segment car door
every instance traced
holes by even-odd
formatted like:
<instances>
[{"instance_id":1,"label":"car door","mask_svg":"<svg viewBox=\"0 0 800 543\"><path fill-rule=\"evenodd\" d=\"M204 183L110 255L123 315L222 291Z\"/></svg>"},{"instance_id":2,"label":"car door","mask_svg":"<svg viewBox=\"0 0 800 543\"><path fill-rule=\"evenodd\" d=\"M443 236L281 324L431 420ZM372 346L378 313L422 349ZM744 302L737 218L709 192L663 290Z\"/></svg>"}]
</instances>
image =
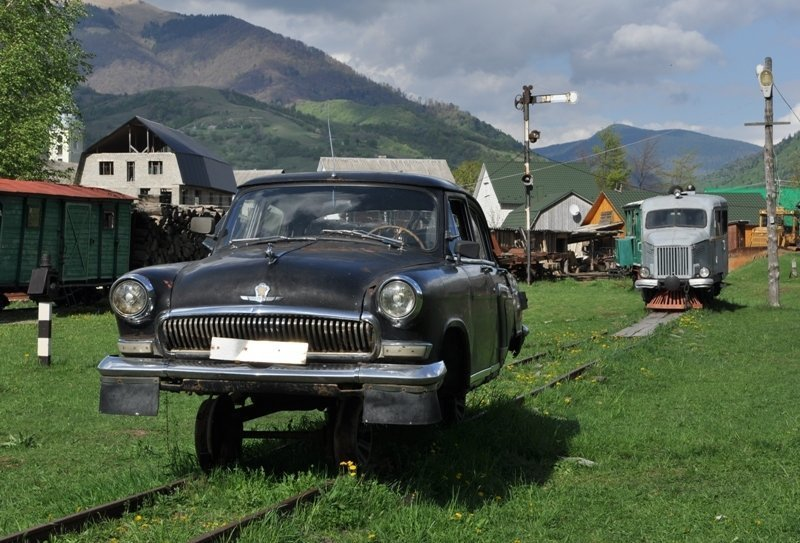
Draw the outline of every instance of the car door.
<instances>
[{"instance_id":1,"label":"car door","mask_svg":"<svg viewBox=\"0 0 800 543\"><path fill-rule=\"evenodd\" d=\"M465 197L461 195L452 195L448 199L452 224L450 228L455 231L455 237L451 241L451 252L456 253L455 245L458 240L472 241L478 243L478 257L459 256L457 264L459 271L465 275L469 283L469 296L465 302L468 307L467 315L470 321L466 323L470 336L470 346L472 355L471 384L478 384L499 368L498 353L498 291L496 283L498 279L498 268L492 257L487 237L483 237L480 218L476 216L476 209L470 206Z\"/></svg>"}]
</instances>

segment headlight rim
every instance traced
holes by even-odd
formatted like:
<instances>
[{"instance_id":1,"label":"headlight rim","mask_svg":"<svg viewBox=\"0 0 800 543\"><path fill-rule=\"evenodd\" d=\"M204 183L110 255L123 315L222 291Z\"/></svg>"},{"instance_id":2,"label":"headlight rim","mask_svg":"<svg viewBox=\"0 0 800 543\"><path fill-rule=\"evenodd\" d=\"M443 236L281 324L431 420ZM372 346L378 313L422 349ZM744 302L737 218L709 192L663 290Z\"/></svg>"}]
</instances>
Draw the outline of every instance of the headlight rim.
<instances>
[{"instance_id":1,"label":"headlight rim","mask_svg":"<svg viewBox=\"0 0 800 543\"><path fill-rule=\"evenodd\" d=\"M155 305L155 290L150 280L146 277L140 274L125 274L116 280L112 285L109 291L109 304L113 312L120 318L132 324L137 325L147 322L153 318ZM134 314L129 314L121 312L113 302L113 295L116 289L123 283L130 281L136 282L144 288L147 299L143 309Z\"/></svg>"},{"instance_id":2,"label":"headlight rim","mask_svg":"<svg viewBox=\"0 0 800 543\"><path fill-rule=\"evenodd\" d=\"M390 321L393 326L397 327L401 327L406 325L417 317L421 311L423 303L423 295L422 290L419 284L411 278L404 276L392 276L381 283L376 292L376 305L378 313ZM395 282L403 283L410 287L414 297L414 306L407 314L400 316L394 316L386 311L381 301L383 291L389 285Z\"/></svg>"},{"instance_id":3,"label":"headlight rim","mask_svg":"<svg viewBox=\"0 0 800 543\"><path fill-rule=\"evenodd\" d=\"M702 278L706 278L710 277L711 273L710 269L706 266L702 266L699 270L698 275Z\"/></svg>"},{"instance_id":4,"label":"headlight rim","mask_svg":"<svg viewBox=\"0 0 800 543\"><path fill-rule=\"evenodd\" d=\"M644 266L642 266L639 271L639 277L643 278L644 279L650 278L651 274L649 268Z\"/></svg>"}]
</instances>

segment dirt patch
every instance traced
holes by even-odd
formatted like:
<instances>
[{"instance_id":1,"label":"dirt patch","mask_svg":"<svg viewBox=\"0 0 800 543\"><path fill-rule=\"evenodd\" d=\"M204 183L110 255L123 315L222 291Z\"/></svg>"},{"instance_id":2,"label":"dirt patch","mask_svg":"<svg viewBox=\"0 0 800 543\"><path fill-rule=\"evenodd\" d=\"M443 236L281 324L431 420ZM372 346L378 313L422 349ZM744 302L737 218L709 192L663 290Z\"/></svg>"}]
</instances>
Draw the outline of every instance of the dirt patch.
<instances>
[{"instance_id":1,"label":"dirt patch","mask_svg":"<svg viewBox=\"0 0 800 543\"><path fill-rule=\"evenodd\" d=\"M750 248L739 249L729 254L728 266L730 272L755 260L766 256L766 250L762 248L754 249Z\"/></svg>"}]
</instances>

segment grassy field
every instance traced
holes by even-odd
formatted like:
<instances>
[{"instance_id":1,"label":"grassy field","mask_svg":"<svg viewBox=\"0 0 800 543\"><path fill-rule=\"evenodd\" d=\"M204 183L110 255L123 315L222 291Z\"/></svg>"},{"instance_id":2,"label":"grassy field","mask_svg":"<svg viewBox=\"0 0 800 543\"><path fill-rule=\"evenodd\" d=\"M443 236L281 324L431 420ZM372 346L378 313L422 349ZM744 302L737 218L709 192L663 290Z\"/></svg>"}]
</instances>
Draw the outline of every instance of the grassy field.
<instances>
[{"instance_id":1,"label":"grassy field","mask_svg":"<svg viewBox=\"0 0 800 543\"><path fill-rule=\"evenodd\" d=\"M719 301L710 309L688 312L647 338L614 338L613 333L645 316L641 300L628 281L544 282L527 287L531 308L525 316L532 333L520 358L546 352L536 363L508 366L499 379L469 395L469 415L482 414L452 428L384 430L377 433L379 458L372 472L346 475L326 467L316 447L299 445L273 451L258 443L247 444L242 467L196 478L187 490L160 500L142 511L58 541L181 541L333 477L334 484L318 501L287 518L271 518L245 531L242 541L620 542L727 541L800 541L800 409L795 388L800 376L795 337L800 310L800 278L789 278L790 254L782 257L781 310L767 307L766 263L762 258L732 273ZM53 324L53 364L40 368L36 355L36 323L0 323L0 536L190 474L199 475L193 459L193 421L200 397L163 394L160 416L151 419L98 415L98 360L115 349L116 330L108 312L58 315ZM583 363L599 362L587 375L517 404L512 399ZM314 424L312 417L296 415L258 423L298 427Z\"/></svg>"}]
</instances>

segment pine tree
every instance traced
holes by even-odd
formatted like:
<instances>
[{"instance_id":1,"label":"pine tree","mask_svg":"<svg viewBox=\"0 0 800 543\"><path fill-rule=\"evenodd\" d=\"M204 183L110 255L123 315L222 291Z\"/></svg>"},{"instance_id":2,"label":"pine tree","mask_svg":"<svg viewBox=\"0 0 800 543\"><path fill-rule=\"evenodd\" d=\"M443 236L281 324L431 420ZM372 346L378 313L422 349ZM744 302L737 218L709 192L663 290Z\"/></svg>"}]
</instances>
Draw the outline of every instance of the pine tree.
<instances>
[{"instance_id":1,"label":"pine tree","mask_svg":"<svg viewBox=\"0 0 800 543\"><path fill-rule=\"evenodd\" d=\"M598 187L602 190L613 190L619 186L627 184L632 170L627 163L625 150L621 143L620 136L609 126L597 134L603 145L593 147L594 160L592 169Z\"/></svg>"}]
</instances>

